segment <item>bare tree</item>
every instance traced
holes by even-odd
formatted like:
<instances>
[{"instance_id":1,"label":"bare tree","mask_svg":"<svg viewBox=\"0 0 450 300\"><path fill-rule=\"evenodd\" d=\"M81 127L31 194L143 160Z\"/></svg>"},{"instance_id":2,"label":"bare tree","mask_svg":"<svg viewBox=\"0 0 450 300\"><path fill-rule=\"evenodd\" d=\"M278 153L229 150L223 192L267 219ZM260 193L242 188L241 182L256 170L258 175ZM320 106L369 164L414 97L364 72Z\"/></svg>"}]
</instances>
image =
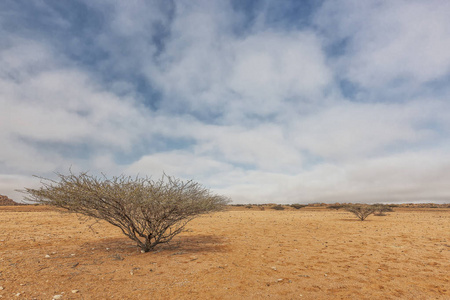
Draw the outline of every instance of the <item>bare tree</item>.
<instances>
[{"instance_id":1,"label":"bare tree","mask_svg":"<svg viewBox=\"0 0 450 300\"><path fill-rule=\"evenodd\" d=\"M221 210L229 201L226 197L212 194L208 189L193 181L182 181L164 174L161 179L155 181L148 178L135 178L120 176L109 179L104 176L99 178L88 174L85 172L78 175L71 174L66 176L58 173L59 182L39 177L43 186L38 189L25 188L24 192L29 195L28 199L36 202L66 209L69 211L98 219L104 220L117 227L128 237L133 240L142 251L147 252L159 244L169 242L175 236L183 231L187 223L201 214Z\"/></svg>"},{"instance_id":2,"label":"bare tree","mask_svg":"<svg viewBox=\"0 0 450 300\"><path fill-rule=\"evenodd\" d=\"M373 214L376 210L375 206L360 204L353 204L351 205L347 205L343 206L344 209L352 213L356 216L362 221L364 221L369 215Z\"/></svg>"}]
</instances>

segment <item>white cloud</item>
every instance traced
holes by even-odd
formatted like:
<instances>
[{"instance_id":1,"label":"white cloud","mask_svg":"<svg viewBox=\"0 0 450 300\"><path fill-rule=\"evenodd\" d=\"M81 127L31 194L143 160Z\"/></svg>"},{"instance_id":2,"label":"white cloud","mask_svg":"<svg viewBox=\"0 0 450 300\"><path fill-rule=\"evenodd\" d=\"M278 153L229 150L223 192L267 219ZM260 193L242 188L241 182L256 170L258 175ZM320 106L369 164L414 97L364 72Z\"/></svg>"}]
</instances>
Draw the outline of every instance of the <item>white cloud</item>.
<instances>
[{"instance_id":1,"label":"white cloud","mask_svg":"<svg viewBox=\"0 0 450 300\"><path fill-rule=\"evenodd\" d=\"M17 190L22 190L26 187L27 188L39 188L40 184L40 179L29 176L12 175L4 174L0 174L0 194L5 195L16 202L23 202L25 194Z\"/></svg>"},{"instance_id":2,"label":"white cloud","mask_svg":"<svg viewBox=\"0 0 450 300\"><path fill-rule=\"evenodd\" d=\"M31 169L40 168L44 173L67 161L51 148L38 150L36 143L60 143L73 146L85 144L94 147L107 147L118 150L127 151L145 133L147 122L144 112L132 99L121 99L97 86L87 74L73 67L66 67L63 62L54 59L53 53L44 46L26 41L20 41L10 50L0 53L0 62L9 62L2 66L3 75L0 79L0 101L2 108L0 112L0 122L1 126L0 137L7 146L0 148L1 162L9 169L15 169L21 172ZM37 59L33 56L38 53Z\"/></svg>"},{"instance_id":3,"label":"white cloud","mask_svg":"<svg viewBox=\"0 0 450 300\"><path fill-rule=\"evenodd\" d=\"M334 164L328 163L319 164L310 170L302 172L296 175L287 175L279 173L249 172L240 174L238 182L223 191L239 203L301 203L324 202L328 203L341 202L366 202L373 203L418 202L422 201L441 202L449 201L450 191L446 188L450 179L450 157L447 152L433 151L420 151L386 156L378 158L359 160Z\"/></svg>"},{"instance_id":4,"label":"white cloud","mask_svg":"<svg viewBox=\"0 0 450 300\"><path fill-rule=\"evenodd\" d=\"M316 114L311 114L306 117L292 122L294 130L293 141L300 149L304 149L315 155L325 159L338 160L350 160L379 154L389 150L394 151L400 147L423 145L431 144L435 141L440 139L439 134L436 129L426 125L435 121L438 116L443 114L449 116L447 112L449 108L445 102L424 100L405 104L393 103L362 103L342 102L326 108Z\"/></svg>"},{"instance_id":5,"label":"white cloud","mask_svg":"<svg viewBox=\"0 0 450 300\"><path fill-rule=\"evenodd\" d=\"M144 156L126 168L125 173L128 174L140 174L143 176L149 176L158 177L165 173L170 176L177 176L188 180L193 179L206 179L210 176L219 176L216 174L225 173L233 170L233 166L210 157L197 155L186 151L169 151L171 152L158 153Z\"/></svg>"},{"instance_id":6,"label":"white cloud","mask_svg":"<svg viewBox=\"0 0 450 300\"><path fill-rule=\"evenodd\" d=\"M281 99L304 98L308 99L321 97L322 90L330 83L331 77L330 71L325 64L325 58L322 52L320 42L314 34L307 32L282 33L269 31L252 35L241 41L236 41L235 52L236 57L232 74L230 78L229 88L243 97L253 100L253 109L257 109L267 101L272 101L272 107L268 107L268 112L275 110Z\"/></svg>"},{"instance_id":7,"label":"white cloud","mask_svg":"<svg viewBox=\"0 0 450 300\"><path fill-rule=\"evenodd\" d=\"M347 39L346 52L338 62L339 69L344 77L365 87L381 88L390 85L401 85L405 81L415 85L434 80L446 75L450 72L450 20L447 15L450 10L450 3L446 1L350 1L327 1L324 5L316 20L317 24L329 33L331 40ZM405 89L412 88L408 85Z\"/></svg>"},{"instance_id":8,"label":"white cloud","mask_svg":"<svg viewBox=\"0 0 450 300\"><path fill-rule=\"evenodd\" d=\"M278 124L266 124L254 128L236 127L214 127L200 138L198 144L194 150L199 153L207 153L233 163L247 165L252 168L267 171L278 171L291 172L298 171L302 166L302 158L300 153L290 143L286 138L282 129Z\"/></svg>"},{"instance_id":9,"label":"white cloud","mask_svg":"<svg viewBox=\"0 0 450 300\"><path fill-rule=\"evenodd\" d=\"M280 32L269 30L256 31L244 36L236 35L232 30L233 16L226 5L210 5L204 7L193 5L182 5L173 24L170 37L167 42L165 51L158 61L158 69L152 64L148 65L146 74L164 91L164 95L172 100L162 104L170 110L182 109L189 111L198 112L209 111L223 113L225 120L243 119L248 115L265 115L277 114L291 104L284 104L286 99L292 102L319 101L323 95L323 89L328 87L332 82L332 75L326 64L320 40L310 31L290 32Z\"/></svg>"},{"instance_id":10,"label":"white cloud","mask_svg":"<svg viewBox=\"0 0 450 300\"><path fill-rule=\"evenodd\" d=\"M297 179L300 184L292 189L307 198L330 202L383 202L436 201L442 201L450 197L450 192L445 186L449 179L450 158L447 153L431 150L389 155L379 158L359 160L347 164L318 166L313 172L304 174ZM318 184L314 190L309 181L303 184L301 179L310 180L316 180Z\"/></svg>"}]
</instances>

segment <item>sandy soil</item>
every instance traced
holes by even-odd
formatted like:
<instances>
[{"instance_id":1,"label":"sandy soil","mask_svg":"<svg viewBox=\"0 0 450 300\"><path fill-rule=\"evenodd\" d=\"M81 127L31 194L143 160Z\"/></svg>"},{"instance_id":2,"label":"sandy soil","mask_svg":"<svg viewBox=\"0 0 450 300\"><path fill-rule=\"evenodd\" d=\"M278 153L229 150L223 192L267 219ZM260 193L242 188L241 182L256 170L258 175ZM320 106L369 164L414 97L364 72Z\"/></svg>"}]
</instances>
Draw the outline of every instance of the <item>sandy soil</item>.
<instances>
[{"instance_id":1,"label":"sandy soil","mask_svg":"<svg viewBox=\"0 0 450 300\"><path fill-rule=\"evenodd\" d=\"M365 299L450 299L450 209L400 209L383 217L370 216L365 222L358 221L349 212L307 208L286 211L237 209L200 217L188 225L189 231L178 236L171 244L159 247L157 251L143 254L117 229L105 223L98 223L91 228L73 215L35 206L0 207L0 287L0 298L5 299L51 299L55 295L62 295L61 299Z\"/></svg>"}]
</instances>

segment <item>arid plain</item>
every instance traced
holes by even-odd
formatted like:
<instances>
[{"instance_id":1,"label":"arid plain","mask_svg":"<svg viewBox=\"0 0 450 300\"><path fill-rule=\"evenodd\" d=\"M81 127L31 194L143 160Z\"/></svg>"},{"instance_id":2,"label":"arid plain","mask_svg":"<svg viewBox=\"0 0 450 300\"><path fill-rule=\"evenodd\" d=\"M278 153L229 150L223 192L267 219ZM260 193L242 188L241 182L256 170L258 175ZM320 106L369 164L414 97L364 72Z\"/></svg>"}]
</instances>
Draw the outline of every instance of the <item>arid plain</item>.
<instances>
[{"instance_id":1,"label":"arid plain","mask_svg":"<svg viewBox=\"0 0 450 300\"><path fill-rule=\"evenodd\" d=\"M187 227L188 231L177 236L170 244L159 246L155 252L142 253L116 228L104 222L94 224L80 220L76 215L63 213L43 206L0 206L0 292L2 299L51 299L56 295L61 299L450 299L450 209L399 208L385 216L371 216L363 223L347 212L310 207L295 210L291 208L283 211L236 208L194 219Z\"/></svg>"}]
</instances>

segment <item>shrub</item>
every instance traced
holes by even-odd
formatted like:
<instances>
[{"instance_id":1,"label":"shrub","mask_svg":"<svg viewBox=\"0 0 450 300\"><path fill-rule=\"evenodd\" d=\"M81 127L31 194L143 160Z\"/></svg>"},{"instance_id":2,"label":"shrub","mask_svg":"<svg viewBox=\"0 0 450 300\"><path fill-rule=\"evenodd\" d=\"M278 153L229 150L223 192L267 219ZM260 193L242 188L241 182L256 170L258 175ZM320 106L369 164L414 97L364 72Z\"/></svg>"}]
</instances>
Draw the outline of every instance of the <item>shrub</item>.
<instances>
[{"instance_id":1,"label":"shrub","mask_svg":"<svg viewBox=\"0 0 450 300\"><path fill-rule=\"evenodd\" d=\"M368 216L372 214L376 211L375 207L368 205L359 204L356 204L352 205L346 205L345 204L344 209L352 213L356 216L362 221L364 221Z\"/></svg>"},{"instance_id":2,"label":"shrub","mask_svg":"<svg viewBox=\"0 0 450 300\"><path fill-rule=\"evenodd\" d=\"M307 206L308 205L295 204L291 204L290 206L296 209L300 209Z\"/></svg>"},{"instance_id":3,"label":"shrub","mask_svg":"<svg viewBox=\"0 0 450 300\"><path fill-rule=\"evenodd\" d=\"M343 205L330 205L326 207L329 209L331 209L338 210L344 207Z\"/></svg>"},{"instance_id":4,"label":"shrub","mask_svg":"<svg viewBox=\"0 0 450 300\"><path fill-rule=\"evenodd\" d=\"M246 205L245 208L250 209L254 207L251 205Z\"/></svg>"},{"instance_id":5,"label":"shrub","mask_svg":"<svg viewBox=\"0 0 450 300\"><path fill-rule=\"evenodd\" d=\"M134 178L121 176L110 179L91 176L86 173L63 175L58 173L59 182L43 178L41 182L43 186L38 189L25 188L25 192L29 195L28 199L36 202L66 209L70 212L78 213L92 218L104 220L117 227L128 237L133 240L142 251L147 252L159 244L168 242L175 236L183 231L187 223L201 214L220 210L229 202L227 198L212 194L198 183L191 181L182 181L164 174L160 179L155 181L148 178Z\"/></svg>"},{"instance_id":6,"label":"shrub","mask_svg":"<svg viewBox=\"0 0 450 300\"><path fill-rule=\"evenodd\" d=\"M386 215L385 212L393 212L393 210L391 206L388 205L378 204L373 205L373 206L375 209L374 215L377 216L384 216Z\"/></svg>"},{"instance_id":7,"label":"shrub","mask_svg":"<svg viewBox=\"0 0 450 300\"><path fill-rule=\"evenodd\" d=\"M271 209L278 210L283 210L286 208L281 205L277 205L270 208L273 208Z\"/></svg>"}]
</instances>

